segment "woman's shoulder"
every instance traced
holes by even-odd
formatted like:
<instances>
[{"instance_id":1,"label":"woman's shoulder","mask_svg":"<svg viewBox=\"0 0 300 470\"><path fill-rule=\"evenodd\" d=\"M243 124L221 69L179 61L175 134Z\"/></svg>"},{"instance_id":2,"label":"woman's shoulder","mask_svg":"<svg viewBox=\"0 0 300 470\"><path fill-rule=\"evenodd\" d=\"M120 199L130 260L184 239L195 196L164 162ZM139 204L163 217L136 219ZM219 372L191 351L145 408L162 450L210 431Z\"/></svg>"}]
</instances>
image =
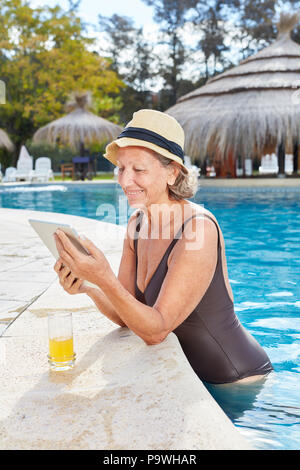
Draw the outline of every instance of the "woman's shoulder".
<instances>
[{"instance_id":1,"label":"woman's shoulder","mask_svg":"<svg viewBox=\"0 0 300 470\"><path fill-rule=\"evenodd\" d=\"M195 204L191 204L186 211L184 219L183 231L178 231L178 242L172 251L168 262L168 266L175 259L179 260L184 259L184 262L188 262L197 265L198 262L203 261L203 253L213 260L213 256L215 255L215 248L218 242L218 224L213 214L202 206ZM192 258L190 255L192 252Z\"/></svg>"},{"instance_id":2,"label":"woman's shoulder","mask_svg":"<svg viewBox=\"0 0 300 470\"><path fill-rule=\"evenodd\" d=\"M188 209L188 216L184 218L185 220L185 226L183 234L183 238L187 241L194 238L199 239L207 239L214 240L218 235L221 231L217 220L213 213L201 205L193 203L190 203L190 207Z\"/></svg>"},{"instance_id":3,"label":"woman's shoulder","mask_svg":"<svg viewBox=\"0 0 300 470\"><path fill-rule=\"evenodd\" d=\"M201 219L202 218L208 218L213 219L217 224L217 220L213 213L199 204L194 203L189 201L189 206L188 211L190 215L184 219L188 220L190 218L196 219L197 218Z\"/></svg>"}]
</instances>

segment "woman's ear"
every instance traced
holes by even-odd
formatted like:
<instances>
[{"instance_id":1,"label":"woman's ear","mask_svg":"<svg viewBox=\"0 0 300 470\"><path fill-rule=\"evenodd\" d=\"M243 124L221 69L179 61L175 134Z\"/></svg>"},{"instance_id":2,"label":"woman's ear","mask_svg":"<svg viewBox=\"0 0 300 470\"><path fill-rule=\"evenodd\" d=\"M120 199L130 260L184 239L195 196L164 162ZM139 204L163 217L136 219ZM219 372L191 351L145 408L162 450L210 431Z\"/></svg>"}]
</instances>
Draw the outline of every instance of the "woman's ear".
<instances>
[{"instance_id":1,"label":"woman's ear","mask_svg":"<svg viewBox=\"0 0 300 470\"><path fill-rule=\"evenodd\" d=\"M168 181L168 185L170 186L174 185L180 171L177 165L172 163L168 166L169 170Z\"/></svg>"}]
</instances>

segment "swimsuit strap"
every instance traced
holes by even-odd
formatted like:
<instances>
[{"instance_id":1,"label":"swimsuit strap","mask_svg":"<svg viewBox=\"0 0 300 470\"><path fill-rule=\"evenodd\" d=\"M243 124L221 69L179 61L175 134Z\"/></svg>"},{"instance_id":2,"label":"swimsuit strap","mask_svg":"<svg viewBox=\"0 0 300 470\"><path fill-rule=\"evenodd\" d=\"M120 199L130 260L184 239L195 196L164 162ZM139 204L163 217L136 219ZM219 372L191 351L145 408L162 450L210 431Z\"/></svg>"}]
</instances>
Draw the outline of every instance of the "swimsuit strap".
<instances>
[{"instance_id":1,"label":"swimsuit strap","mask_svg":"<svg viewBox=\"0 0 300 470\"><path fill-rule=\"evenodd\" d=\"M137 214L136 221L137 223L136 224L135 239L138 238L137 232L139 232L141 227L141 224L143 217L144 214L143 211L141 211Z\"/></svg>"},{"instance_id":2,"label":"swimsuit strap","mask_svg":"<svg viewBox=\"0 0 300 470\"><path fill-rule=\"evenodd\" d=\"M138 238L141 226L142 219L144 214L141 210L137 215L136 220L136 226L134 236L134 248L135 252L136 268L136 274L137 272L137 266L138 262L137 257L137 246Z\"/></svg>"},{"instance_id":3,"label":"swimsuit strap","mask_svg":"<svg viewBox=\"0 0 300 470\"><path fill-rule=\"evenodd\" d=\"M194 214L194 215L185 220L181 228L180 228L172 241L166 251L166 253L170 253L172 250L174 246L177 242L179 238L181 238L183 232L186 224L192 219L199 216L204 217L206 217L213 221L216 226L218 234L218 252L219 254L220 246L220 240L219 229L217 224L214 220L213 218L208 215L204 214Z\"/></svg>"},{"instance_id":4,"label":"swimsuit strap","mask_svg":"<svg viewBox=\"0 0 300 470\"><path fill-rule=\"evenodd\" d=\"M218 255L221 247L220 240L219 228L217 224L213 218L206 214L194 214L194 215L185 220L181 227L176 234L174 238L168 247L164 255L164 257L168 255L172 250L174 246L177 242L180 237L181 237L185 227L186 223L193 218L201 216L202 217L206 217L213 221L217 229L218 235ZM140 230L143 216L144 215L142 211L138 213L134 239L134 245L136 261L136 269L137 267L137 252L138 234Z\"/></svg>"}]
</instances>

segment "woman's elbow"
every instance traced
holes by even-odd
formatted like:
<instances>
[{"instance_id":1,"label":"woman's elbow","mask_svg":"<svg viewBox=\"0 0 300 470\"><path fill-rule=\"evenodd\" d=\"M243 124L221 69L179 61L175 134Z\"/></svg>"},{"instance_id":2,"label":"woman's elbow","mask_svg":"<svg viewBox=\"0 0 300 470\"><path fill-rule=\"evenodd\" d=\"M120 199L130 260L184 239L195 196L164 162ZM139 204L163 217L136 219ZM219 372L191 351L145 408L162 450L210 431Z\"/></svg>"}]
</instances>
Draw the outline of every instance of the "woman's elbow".
<instances>
[{"instance_id":1,"label":"woman's elbow","mask_svg":"<svg viewBox=\"0 0 300 470\"><path fill-rule=\"evenodd\" d=\"M150 336L144 337L142 338L147 345L149 346L153 345L157 345L161 343L165 340L168 335L168 333L159 333L161 334L157 334Z\"/></svg>"}]
</instances>

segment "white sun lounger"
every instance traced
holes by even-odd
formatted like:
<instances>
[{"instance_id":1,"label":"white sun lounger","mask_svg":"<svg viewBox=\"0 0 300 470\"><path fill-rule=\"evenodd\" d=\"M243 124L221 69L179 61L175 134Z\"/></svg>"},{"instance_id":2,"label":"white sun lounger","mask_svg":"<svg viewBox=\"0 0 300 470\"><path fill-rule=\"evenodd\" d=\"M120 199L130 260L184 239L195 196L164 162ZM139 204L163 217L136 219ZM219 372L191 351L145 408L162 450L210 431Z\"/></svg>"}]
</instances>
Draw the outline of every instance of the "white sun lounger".
<instances>
[{"instance_id":1,"label":"white sun lounger","mask_svg":"<svg viewBox=\"0 0 300 470\"><path fill-rule=\"evenodd\" d=\"M54 182L54 175L51 166L51 159L47 157L38 157L35 163L35 169L32 173L32 181L44 182L47 183L50 179Z\"/></svg>"},{"instance_id":2,"label":"white sun lounger","mask_svg":"<svg viewBox=\"0 0 300 470\"><path fill-rule=\"evenodd\" d=\"M272 155L266 154L268 155L264 155L261 159L261 166L259 166L259 174L265 175L266 174L277 174L279 169L278 166L278 159L276 155L274 154L270 154Z\"/></svg>"},{"instance_id":3,"label":"white sun lounger","mask_svg":"<svg viewBox=\"0 0 300 470\"><path fill-rule=\"evenodd\" d=\"M9 167L5 169L5 174L2 181L5 182L15 182L16 180L16 171L17 171L15 167Z\"/></svg>"},{"instance_id":4,"label":"white sun lounger","mask_svg":"<svg viewBox=\"0 0 300 470\"><path fill-rule=\"evenodd\" d=\"M18 161L17 162L16 181L31 181L33 173L33 159L29 154L25 146L22 146L21 149Z\"/></svg>"}]
</instances>

